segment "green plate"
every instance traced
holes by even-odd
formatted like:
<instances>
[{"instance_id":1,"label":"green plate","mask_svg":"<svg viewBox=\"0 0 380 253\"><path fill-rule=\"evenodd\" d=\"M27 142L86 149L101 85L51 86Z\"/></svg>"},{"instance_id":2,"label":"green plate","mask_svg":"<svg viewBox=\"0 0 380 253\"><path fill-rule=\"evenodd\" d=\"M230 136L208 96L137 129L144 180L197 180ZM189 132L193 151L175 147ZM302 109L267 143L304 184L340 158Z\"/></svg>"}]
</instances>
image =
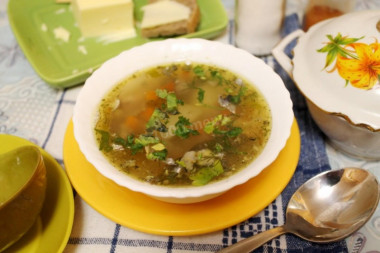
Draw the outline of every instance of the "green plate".
<instances>
[{"instance_id":1,"label":"green plate","mask_svg":"<svg viewBox=\"0 0 380 253\"><path fill-rule=\"evenodd\" d=\"M133 38L108 43L99 39L99 37L81 39L81 35L74 18L69 4L58 4L53 0L9 0L8 7L8 13L9 21L15 36L21 48L29 61L35 70L42 79L55 88L61 88L70 87L84 82L89 75L105 61L134 46L140 45L153 40L162 40L162 38L156 39L148 39L141 37L139 29L137 29L137 36ZM198 4L201 12L201 21L197 31L180 37L185 37L190 38L199 37L208 39L216 36L222 32L227 27L228 19L223 4L218 0L198 0ZM55 38L54 31L56 27L61 27L70 32L70 38L68 42ZM147 3L147 0L134 0L135 4L135 17L138 22L142 17L141 7ZM84 46L86 53L81 50Z\"/></svg>"},{"instance_id":2,"label":"green plate","mask_svg":"<svg viewBox=\"0 0 380 253\"><path fill-rule=\"evenodd\" d=\"M57 161L44 150L40 148L43 156L47 171L47 185L45 201L39 217L35 223L25 235L3 253L43 253L62 252L66 246L72 229L74 217L74 201L72 187L64 171ZM22 138L10 135L0 134L0 154L6 152L24 145L34 145L34 144Z\"/></svg>"}]
</instances>

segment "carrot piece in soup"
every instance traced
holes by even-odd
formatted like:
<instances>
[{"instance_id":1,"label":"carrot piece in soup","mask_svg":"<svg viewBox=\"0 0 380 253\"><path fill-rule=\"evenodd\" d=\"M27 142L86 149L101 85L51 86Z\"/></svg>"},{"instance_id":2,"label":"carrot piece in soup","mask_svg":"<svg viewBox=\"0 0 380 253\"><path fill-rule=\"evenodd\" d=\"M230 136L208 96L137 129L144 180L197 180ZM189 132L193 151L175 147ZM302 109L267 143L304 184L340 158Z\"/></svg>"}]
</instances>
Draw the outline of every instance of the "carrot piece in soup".
<instances>
[{"instance_id":1,"label":"carrot piece in soup","mask_svg":"<svg viewBox=\"0 0 380 253\"><path fill-rule=\"evenodd\" d=\"M232 112L226 109L225 109L221 111L221 114L227 116L232 114Z\"/></svg>"},{"instance_id":2,"label":"carrot piece in soup","mask_svg":"<svg viewBox=\"0 0 380 253\"><path fill-rule=\"evenodd\" d=\"M152 106L148 106L144 111L140 112L138 116L143 120L147 122L150 118L153 113L155 108Z\"/></svg>"},{"instance_id":3,"label":"carrot piece in soup","mask_svg":"<svg viewBox=\"0 0 380 253\"><path fill-rule=\"evenodd\" d=\"M150 90L145 93L145 97L146 101L154 101L158 99L159 97L157 96L155 91L154 90Z\"/></svg>"},{"instance_id":4,"label":"carrot piece in soup","mask_svg":"<svg viewBox=\"0 0 380 253\"><path fill-rule=\"evenodd\" d=\"M126 127L133 131L139 131L140 127L141 129L142 123L136 116L134 116L131 115L126 118L125 123Z\"/></svg>"},{"instance_id":5,"label":"carrot piece in soup","mask_svg":"<svg viewBox=\"0 0 380 253\"><path fill-rule=\"evenodd\" d=\"M174 82L170 82L166 84L162 87L162 88L168 91L169 92L174 91L175 89L175 84Z\"/></svg>"}]
</instances>

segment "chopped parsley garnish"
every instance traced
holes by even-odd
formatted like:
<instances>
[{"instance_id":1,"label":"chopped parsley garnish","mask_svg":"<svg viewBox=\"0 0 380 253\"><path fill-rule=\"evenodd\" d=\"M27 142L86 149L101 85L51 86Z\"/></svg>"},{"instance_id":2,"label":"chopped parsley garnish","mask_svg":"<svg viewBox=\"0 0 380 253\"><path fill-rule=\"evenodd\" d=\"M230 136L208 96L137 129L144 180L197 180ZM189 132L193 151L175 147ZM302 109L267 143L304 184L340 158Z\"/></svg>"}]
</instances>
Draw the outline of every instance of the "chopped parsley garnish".
<instances>
[{"instance_id":1,"label":"chopped parsley garnish","mask_svg":"<svg viewBox=\"0 0 380 253\"><path fill-rule=\"evenodd\" d=\"M188 138L191 135L199 135L199 132L188 127L191 126L191 125L190 120L182 116L179 116L178 120L175 125L176 127L175 132L174 130L175 135L184 139Z\"/></svg>"},{"instance_id":2,"label":"chopped parsley garnish","mask_svg":"<svg viewBox=\"0 0 380 253\"><path fill-rule=\"evenodd\" d=\"M189 177L192 181L192 184L196 186L199 186L204 185L211 181L212 179L221 174L225 171L224 170L220 160L217 160L212 167L205 167L200 169L195 173L189 176Z\"/></svg>"},{"instance_id":3,"label":"chopped parsley garnish","mask_svg":"<svg viewBox=\"0 0 380 253\"><path fill-rule=\"evenodd\" d=\"M165 149L160 151L155 151L148 153L147 153L146 157L151 160L161 160L161 161L166 159L167 154L167 150Z\"/></svg>"},{"instance_id":4,"label":"chopped parsley garnish","mask_svg":"<svg viewBox=\"0 0 380 253\"><path fill-rule=\"evenodd\" d=\"M223 81L223 78L219 71L213 70L211 71L211 75L213 78L218 80L218 84L221 85Z\"/></svg>"},{"instance_id":5,"label":"chopped parsley garnish","mask_svg":"<svg viewBox=\"0 0 380 253\"><path fill-rule=\"evenodd\" d=\"M241 86L237 95L227 95L226 99L230 102L234 104L239 104L241 101L241 97L244 96L245 93L247 89L247 87L243 86Z\"/></svg>"},{"instance_id":6,"label":"chopped parsley garnish","mask_svg":"<svg viewBox=\"0 0 380 253\"><path fill-rule=\"evenodd\" d=\"M195 74L196 75L201 79L203 80L206 79L206 75L203 68L200 66L195 66L193 69L193 71Z\"/></svg>"},{"instance_id":7,"label":"chopped parsley garnish","mask_svg":"<svg viewBox=\"0 0 380 253\"><path fill-rule=\"evenodd\" d=\"M164 99L166 99L166 110L169 114L173 114L174 115L179 113L178 110L178 106L179 104L183 104L183 101L179 100L176 96L174 92L168 92L167 90L157 89L156 91L156 95L161 98Z\"/></svg>"},{"instance_id":8,"label":"chopped parsley garnish","mask_svg":"<svg viewBox=\"0 0 380 253\"><path fill-rule=\"evenodd\" d=\"M174 114L177 114L178 112L177 108L178 104L178 100L175 94L173 93L169 93L166 99L167 99L167 108L168 112L170 112Z\"/></svg>"},{"instance_id":9,"label":"chopped parsley garnish","mask_svg":"<svg viewBox=\"0 0 380 253\"><path fill-rule=\"evenodd\" d=\"M166 159L167 151L165 146L161 143L159 138L157 137L146 135L140 135L136 138L132 135L130 135L125 139L118 137L113 140L110 140L117 144L122 146L126 149L130 149L133 155L140 151L145 147L148 146L149 148L148 147L149 152L147 152L146 157L151 160L164 160ZM104 133L108 134L107 132L103 131ZM112 146L111 149L112 151Z\"/></svg>"},{"instance_id":10,"label":"chopped parsley garnish","mask_svg":"<svg viewBox=\"0 0 380 253\"><path fill-rule=\"evenodd\" d=\"M110 144L110 136L109 132L103 131L104 130L95 129L101 136L99 147L99 150L103 150L107 152L112 150L113 149L111 145Z\"/></svg>"},{"instance_id":11,"label":"chopped parsley garnish","mask_svg":"<svg viewBox=\"0 0 380 253\"><path fill-rule=\"evenodd\" d=\"M236 137L241 134L242 130L241 128L237 127L232 127L232 128L228 130L224 130L216 129L213 131L214 134L227 136L228 137Z\"/></svg>"},{"instance_id":12,"label":"chopped parsley garnish","mask_svg":"<svg viewBox=\"0 0 380 253\"><path fill-rule=\"evenodd\" d=\"M120 145L121 146L125 149L130 149L132 153L132 154L136 154L137 152L141 151L144 146L144 145L135 141L135 137L132 135L130 135L126 138L118 137L112 138L112 137L109 133L109 132L103 130L95 129L96 131L97 132L101 134L101 138L99 146L99 150L103 150L107 152L113 150L112 144Z\"/></svg>"},{"instance_id":13,"label":"chopped parsley garnish","mask_svg":"<svg viewBox=\"0 0 380 253\"><path fill-rule=\"evenodd\" d=\"M214 147L215 151L218 153L222 152L223 150L223 146L221 144L217 143L216 143Z\"/></svg>"},{"instance_id":14,"label":"chopped parsley garnish","mask_svg":"<svg viewBox=\"0 0 380 253\"><path fill-rule=\"evenodd\" d=\"M197 98L200 103L202 103L204 99L204 97L205 91L203 89L199 88L198 89L198 94Z\"/></svg>"},{"instance_id":15,"label":"chopped parsley garnish","mask_svg":"<svg viewBox=\"0 0 380 253\"><path fill-rule=\"evenodd\" d=\"M157 137L142 135L141 135L137 138L135 138L135 142L136 144L140 144L144 146L150 145L152 144L156 144L160 142L159 138Z\"/></svg>"},{"instance_id":16,"label":"chopped parsley garnish","mask_svg":"<svg viewBox=\"0 0 380 253\"><path fill-rule=\"evenodd\" d=\"M116 144L123 146L126 150L128 148L131 150L132 154L136 154L138 152L142 150L143 146L141 143L137 143L136 144L134 135L130 135L125 139L124 139L120 137L115 138L113 142Z\"/></svg>"},{"instance_id":17,"label":"chopped parsley garnish","mask_svg":"<svg viewBox=\"0 0 380 253\"><path fill-rule=\"evenodd\" d=\"M146 130L149 132L156 130L160 132L167 132L167 129L166 124L168 121L168 117L167 113L163 112L161 109L155 108L155 109L149 120L146 125Z\"/></svg>"},{"instance_id":18,"label":"chopped parsley garnish","mask_svg":"<svg viewBox=\"0 0 380 253\"><path fill-rule=\"evenodd\" d=\"M215 117L212 121L209 122L205 125L204 130L207 134L211 134L212 133L216 130L221 126L224 126L231 122L231 118L227 116L222 116L224 115L220 114L219 115Z\"/></svg>"},{"instance_id":19,"label":"chopped parsley garnish","mask_svg":"<svg viewBox=\"0 0 380 253\"><path fill-rule=\"evenodd\" d=\"M167 95L168 95L168 91L164 89L157 89L156 91L156 95L161 98L164 99L166 99Z\"/></svg>"},{"instance_id":20,"label":"chopped parsley garnish","mask_svg":"<svg viewBox=\"0 0 380 253\"><path fill-rule=\"evenodd\" d=\"M242 129L239 127L233 127L232 124L232 120L230 117L226 116L220 114L220 115L216 116L213 120L209 122L205 125L204 130L207 134L211 134L222 135L228 137L237 137L240 133L241 135Z\"/></svg>"}]
</instances>

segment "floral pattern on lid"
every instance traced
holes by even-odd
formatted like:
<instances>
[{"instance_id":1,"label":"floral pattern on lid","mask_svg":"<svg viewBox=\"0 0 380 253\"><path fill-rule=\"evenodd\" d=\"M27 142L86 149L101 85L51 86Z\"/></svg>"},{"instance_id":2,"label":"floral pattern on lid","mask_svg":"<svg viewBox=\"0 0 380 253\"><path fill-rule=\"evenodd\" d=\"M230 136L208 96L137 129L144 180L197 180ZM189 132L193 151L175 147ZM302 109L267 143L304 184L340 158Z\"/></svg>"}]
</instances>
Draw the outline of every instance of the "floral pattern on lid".
<instances>
[{"instance_id":1,"label":"floral pattern on lid","mask_svg":"<svg viewBox=\"0 0 380 253\"><path fill-rule=\"evenodd\" d=\"M371 130L376 132L380 131L380 85L379 81L380 65L380 34L376 27L380 19L380 10L370 10L354 12L321 22L313 26L299 38L294 50L293 65L293 77L297 86L303 95L320 109L328 114L339 115L353 125Z\"/></svg>"},{"instance_id":2,"label":"floral pattern on lid","mask_svg":"<svg viewBox=\"0 0 380 253\"><path fill-rule=\"evenodd\" d=\"M327 35L327 37L330 41L327 45L316 51L323 53L327 53L325 68L328 73L337 70L341 77L346 80L346 85L350 84L355 87L366 90L372 89L375 85L379 85L380 65L380 42L379 44L375 38L375 42L370 44L356 42L364 38L364 36L360 38L350 38L339 33L336 37L332 37L332 35ZM327 69L335 60L335 64L333 68L329 70Z\"/></svg>"}]
</instances>

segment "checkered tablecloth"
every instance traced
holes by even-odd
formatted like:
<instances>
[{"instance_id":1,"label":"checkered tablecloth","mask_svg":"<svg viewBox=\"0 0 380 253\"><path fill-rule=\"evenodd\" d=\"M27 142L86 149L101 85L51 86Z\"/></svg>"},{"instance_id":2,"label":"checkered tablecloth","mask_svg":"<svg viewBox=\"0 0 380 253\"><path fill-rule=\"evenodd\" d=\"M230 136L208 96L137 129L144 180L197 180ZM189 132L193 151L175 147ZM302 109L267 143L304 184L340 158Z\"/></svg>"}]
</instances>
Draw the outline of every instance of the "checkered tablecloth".
<instances>
[{"instance_id":1,"label":"checkered tablecloth","mask_svg":"<svg viewBox=\"0 0 380 253\"><path fill-rule=\"evenodd\" d=\"M292 179L281 195L260 213L241 223L223 230L203 235L182 237L153 235L140 232L121 226L101 215L86 203L79 195L75 194L75 215L73 228L65 252L170 252L213 252L247 237L283 224L286 205L294 191L305 181L320 172L348 165L360 166L369 169L380 178L380 163L357 160L344 155L325 144L325 139L310 117L303 98L294 85L292 81L271 56L261 58L281 76L290 92L294 105L294 111L299 126L301 138L301 153L299 163ZM0 0L0 132L22 137L36 143L48 152L64 167L62 149L66 127L72 116L72 111L81 86L62 90L52 88L40 79L28 62L21 51L8 23L7 14L7 0ZM378 209L370 222L358 232L346 240L323 245L307 242L291 235L283 235L262 246L257 252L380 252L380 210ZM288 0L287 4L285 25L283 31L284 35L299 27L303 4L302 0ZM230 19L227 30L215 40L230 44L234 44L234 0L222 0ZM380 8L380 1L358 0L357 9Z\"/></svg>"}]
</instances>

